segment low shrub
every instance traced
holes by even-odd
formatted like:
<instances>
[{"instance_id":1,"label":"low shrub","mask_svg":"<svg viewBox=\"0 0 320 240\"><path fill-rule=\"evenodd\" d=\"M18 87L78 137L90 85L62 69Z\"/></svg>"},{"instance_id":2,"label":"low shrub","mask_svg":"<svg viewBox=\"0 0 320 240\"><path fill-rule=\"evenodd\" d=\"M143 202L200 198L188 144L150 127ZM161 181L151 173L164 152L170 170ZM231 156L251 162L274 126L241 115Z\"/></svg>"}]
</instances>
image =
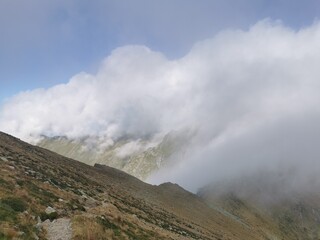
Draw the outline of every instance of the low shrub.
<instances>
[{"instance_id":1,"label":"low shrub","mask_svg":"<svg viewBox=\"0 0 320 240\"><path fill-rule=\"evenodd\" d=\"M0 222L3 221L12 221L16 219L16 215L17 213L9 206L0 202Z\"/></svg>"},{"instance_id":2,"label":"low shrub","mask_svg":"<svg viewBox=\"0 0 320 240\"><path fill-rule=\"evenodd\" d=\"M11 209L17 212L23 212L28 209L26 208L28 207L25 201L19 198L12 197L8 197L1 200L1 202L5 205L9 206Z\"/></svg>"},{"instance_id":3,"label":"low shrub","mask_svg":"<svg viewBox=\"0 0 320 240\"><path fill-rule=\"evenodd\" d=\"M103 215L102 217L98 217L96 218L97 222L101 225L106 229L114 229L114 230L118 229L118 226L111 222L106 218Z\"/></svg>"},{"instance_id":4,"label":"low shrub","mask_svg":"<svg viewBox=\"0 0 320 240\"><path fill-rule=\"evenodd\" d=\"M7 238L6 235L4 233L0 232L0 240L9 240L8 236Z\"/></svg>"},{"instance_id":5,"label":"low shrub","mask_svg":"<svg viewBox=\"0 0 320 240\"><path fill-rule=\"evenodd\" d=\"M57 212L53 212L49 214L48 214L44 212L43 212L41 213L40 214L40 218L43 222L44 221L48 219L51 221L52 221L58 218L58 214Z\"/></svg>"}]
</instances>

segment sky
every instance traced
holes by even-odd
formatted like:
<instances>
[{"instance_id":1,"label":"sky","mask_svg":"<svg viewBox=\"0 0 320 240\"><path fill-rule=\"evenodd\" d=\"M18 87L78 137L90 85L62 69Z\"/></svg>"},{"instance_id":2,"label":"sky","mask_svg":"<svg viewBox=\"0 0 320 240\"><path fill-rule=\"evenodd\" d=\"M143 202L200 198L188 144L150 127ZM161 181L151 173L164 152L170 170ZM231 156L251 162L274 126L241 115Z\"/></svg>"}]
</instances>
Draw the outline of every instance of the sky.
<instances>
[{"instance_id":1,"label":"sky","mask_svg":"<svg viewBox=\"0 0 320 240\"><path fill-rule=\"evenodd\" d=\"M0 94L0 102L21 91L50 87L60 83L66 83L74 75L82 71L93 73L99 68L101 61L111 53L113 49L127 45L144 45L155 51L159 51L172 60L184 56L196 42L213 37L220 31L227 29L247 29L258 21L267 18L275 20L280 20L287 26L297 29L310 24L318 18L320 9L318 0L309 0L305 1L293 0L177 0L97 0L93 1L85 0L54 1L44 0L1 0L0 5L0 79L1 83Z\"/></svg>"},{"instance_id":2,"label":"sky","mask_svg":"<svg viewBox=\"0 0 320 240\"><path fill-rule=\"evenodd\" d=\"M319 1L203 1L63 1L34 1L27 2L1 1L0 6L0 28L4 37L0 37L1 98L5 99L0 110L0 130L35 144L43 136L65 136L71 139L77 139L89 136L98 137L104 147L126 136L134 139L135 145L141 140L153 140L172 131L192 132L193 135L184 158L168 169L164 169L151 177L148 181L156 184L167 181L176 182L189 190L194 191L210 182L242 175L256 174L261 168L286 177L296 186L320 185L320 179L317 171L320 167L320 149L317 145L320 141L320 94L320 67L320 42Z\"/></svg>"}]
</instances>

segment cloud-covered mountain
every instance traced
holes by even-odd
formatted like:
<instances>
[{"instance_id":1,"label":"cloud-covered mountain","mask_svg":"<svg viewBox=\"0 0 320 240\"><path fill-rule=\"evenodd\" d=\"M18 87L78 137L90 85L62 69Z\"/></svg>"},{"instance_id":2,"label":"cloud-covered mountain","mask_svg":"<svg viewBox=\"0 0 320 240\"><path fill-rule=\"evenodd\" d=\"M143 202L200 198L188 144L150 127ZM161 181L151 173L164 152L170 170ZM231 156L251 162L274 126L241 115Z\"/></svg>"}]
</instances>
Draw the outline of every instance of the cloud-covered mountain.
<instances>
[{"instance_id":1,"label":"cloud-covered mountain","mask_svg":"<svg viewBox=\"0 0 320 240\"><path fill-rule=\"evenodd\" d=\"M44 137L37 145L55 152L67 157L83 162L89 165L102 164L116 168L126 172L142 180L146 180L160 169L167 167L169 168L175 165L178 161L182 161L185 157L185 153L191 142L193 135L190 131L173 131L163 136L158 136L148 140L125 138L119 140L110 145L106 145L103 139L102 140L96 137L89 137L78 139L71 139L64 137Z\"/></svg>"},{"instance_id":2,"label":"cloud-covered mountain","mask_svg":"<svg viewBox=\"0 0 320 240\"><path fill-rule=\"evenodd\" d=\"M266 20L253 25L248 31L232 30L222 32L215 37L198 43L183 58L170 60L160 53L143 46L126 46L115 50L104 60L97 74L80 73L76 75L67 83L47 89L38 89L18 94L7 101L2 108L0 115L0 129L30 142L39 142L43 137L65 136L70 139L77 139L90 136L98 137L105 146L111 146L124 137L136 140L149 140L160 134L164 135L173 130L190 129L197 132L182 161L152 177L149 181L156 183L169 180L177 182L189 189L194 190L211 181L237 175L248 174L262 168L274 171L280 168L292 166L299 169L297 176L306 181L305 176L315 175L319 166L320 149L317 145L320 139L319 122L320 84L319 80L320 72L320 24L316 22L312 25L297 31L287 28L280 23Z\"/></svg>"}]
</instances>

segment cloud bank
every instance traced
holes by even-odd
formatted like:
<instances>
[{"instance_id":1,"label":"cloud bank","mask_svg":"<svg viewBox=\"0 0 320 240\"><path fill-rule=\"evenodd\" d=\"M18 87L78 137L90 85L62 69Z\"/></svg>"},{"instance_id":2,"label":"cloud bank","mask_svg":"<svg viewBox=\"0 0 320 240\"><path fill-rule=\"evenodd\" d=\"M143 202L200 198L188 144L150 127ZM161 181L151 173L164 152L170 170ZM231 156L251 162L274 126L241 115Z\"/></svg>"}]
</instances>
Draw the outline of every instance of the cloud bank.
<instances>
[{"instance_id":1,"label":"cloud bank","mask_svg":"<svg viewBox=\"0 0 320 240\"><path fill-rule=\"evenodd\" d=\"M150 182L172 181L177 182L192 191L213 180L247 173L258 168L277 169L284 165L291 165L300 170L295 176L313 174L319 166L320 118L320 69L318 65L320 61L320 24L316 23L297 32L280 24L282 23L265 20L257 23L247 31L237 30L220 32L216 37L197 43L184 58L169 60L162 54L143 46L127 46L116 49L103 62L98 72L94 75L81 73L73 77L67 84L63 84L47 89L39 89L21 93L11 98L3 105L0 115L0 130L14 135L31 142L37 141L41 135L52 136L66 136L70 138L79 138L87 136L97 136L107 141L129 136L136 138L148 138L157 134L182 129L197 129L197 134L184 159L174 167L161 171L150 179Z\"/></svg>"}]
</instances>

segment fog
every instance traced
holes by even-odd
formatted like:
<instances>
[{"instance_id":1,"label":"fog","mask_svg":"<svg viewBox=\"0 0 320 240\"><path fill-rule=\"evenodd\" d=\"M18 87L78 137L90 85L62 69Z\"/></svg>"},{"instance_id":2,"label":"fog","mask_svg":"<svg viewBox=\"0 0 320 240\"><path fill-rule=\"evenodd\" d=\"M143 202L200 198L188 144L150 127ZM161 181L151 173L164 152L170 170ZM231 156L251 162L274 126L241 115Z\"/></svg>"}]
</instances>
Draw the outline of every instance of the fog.
<instances>
[{"instance_id":1,"label":"fog","mask_svg":"<svg viewBox=\"0 0 320 240\"><path fill-rule=\"evenodd\" d=\"M66 84L61 84L48 89L38 89L21 93L9 99L2 107L0 114L0 130L14 135L35 144L42 136L66 136L70 138L79 138L87 136L97 136L107 142L111 142L123 137L129 136L136 139L149 139L159 134L165 134L172 130L193 129L197 133L186 151L184 159L168 169L164 169L151 177L148 181L153 184L168 181L176 182L193 192L210 182L255 173L261 169L273 172L284 172L288 169L295 169L294 179L299 187L311 183L317 185L317 171L319 167L320 149L318 145L320 138L319 120L320 116L320 67L320 24L316 22L312 25L296 31L285 26L279 22L264 20L251 27L248 31L234 30L220 32L214 38L196 43L184 57L170 61L163 53L153 51L145 46L125 46L114 50L102 63L96 74L80 73L76 75Z\"/></svg>"}]
</instances>

